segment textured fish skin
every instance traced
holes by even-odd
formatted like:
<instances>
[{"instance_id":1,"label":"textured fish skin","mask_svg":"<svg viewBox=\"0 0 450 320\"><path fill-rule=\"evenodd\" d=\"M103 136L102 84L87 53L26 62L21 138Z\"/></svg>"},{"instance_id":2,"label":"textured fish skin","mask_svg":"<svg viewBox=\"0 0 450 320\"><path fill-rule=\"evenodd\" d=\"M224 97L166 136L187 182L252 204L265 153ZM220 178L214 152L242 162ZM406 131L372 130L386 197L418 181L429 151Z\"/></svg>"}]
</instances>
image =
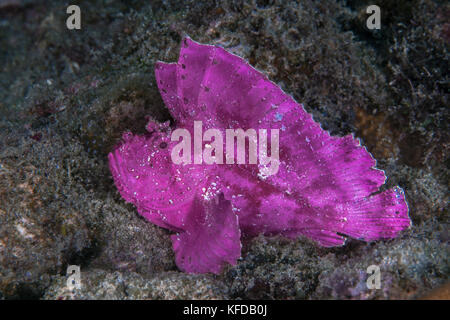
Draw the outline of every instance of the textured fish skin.
<instances>
[{"instance_id":1,"label":"textured fish skin","mask_svg":"<svg viewBox=\"0 0 450 320\"><path fill-rule=\"evenodd\" d=\"M181 270L192 273L220 272L225 263L235 264L241 253L241 235L254 236L259 234L272 235L280 234L290 238L305 236L326 247L344 245L346 236L368 241L392 238L411 225L403 190L398 187L381 192L379 188L387 180L384 171L375 168L376 161L352 134L344 137L332 137L316 123L301 105L243 59L217 46L200 44L186 37L182 42L178 63L157 62L155 69L156 80L163 100L176 122L176 128L186 128L192 135L194 121L202 121L204 129L214 128L223 131L228 128L279 129L279 170L275 175L261 176L263 167L259 164L227 165L174 164L171 160L171 150L177 143L170 140L171 129L168 123L160 124L150 121L147 127L148 134L141 136L125 133L121 142L109 155L109 165L116 185L123 198L136 206L139 213L152 223L176 232L172 239L177 265Z\"/></svg>"}]
</instances>

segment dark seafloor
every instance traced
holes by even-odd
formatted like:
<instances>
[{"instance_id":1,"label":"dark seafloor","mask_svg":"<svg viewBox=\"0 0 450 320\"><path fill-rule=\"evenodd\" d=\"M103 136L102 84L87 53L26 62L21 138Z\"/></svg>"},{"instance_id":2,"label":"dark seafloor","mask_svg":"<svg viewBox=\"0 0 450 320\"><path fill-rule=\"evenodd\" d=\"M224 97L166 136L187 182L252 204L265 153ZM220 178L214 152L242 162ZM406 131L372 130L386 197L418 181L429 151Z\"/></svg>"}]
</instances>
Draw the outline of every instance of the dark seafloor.
<instances>
[{"instance_id":1,"label":"dark seafloor","mask_svg":"<svg viewBox=\"0 0 450 320\"><path fill-rule=\"evenodd\" d=\"M370 31L365 26L367 5L374 1L285 1L265 0L243 1L64 1L0 0L0 299L219 299L403 299L418 298L447 283L449 276L448 192L449 178L449 76L450 6L447 1L418 0L376 1L382 12L381 30ZM180 39L185 33L201 43L218 44L243 57L301 102L322 126L337 136L354 132L378 161L378 168L386 170L387 186L400 185L405 191L413 226L395 239L368 243L350 239L346 246L329 249L318 247L310 241L260 237L244 243L242 258L235 267L228 266L221 275L191 275L177 271L168 232L147 222L137 214L134 206L125 203L117 192L108 169L106 156L126 129L143 133L147 115L162 121L170 118L156 86L153 71L156 60L177 61ZM82 289L71 293L66 287L66 267L73 264L81 266ZM68 30L66 8L70 3L81 6L82 30ZM381 267L381 290L368 290L365 284L367 267L373 264Z\"/></svg>"}]
</instances>

